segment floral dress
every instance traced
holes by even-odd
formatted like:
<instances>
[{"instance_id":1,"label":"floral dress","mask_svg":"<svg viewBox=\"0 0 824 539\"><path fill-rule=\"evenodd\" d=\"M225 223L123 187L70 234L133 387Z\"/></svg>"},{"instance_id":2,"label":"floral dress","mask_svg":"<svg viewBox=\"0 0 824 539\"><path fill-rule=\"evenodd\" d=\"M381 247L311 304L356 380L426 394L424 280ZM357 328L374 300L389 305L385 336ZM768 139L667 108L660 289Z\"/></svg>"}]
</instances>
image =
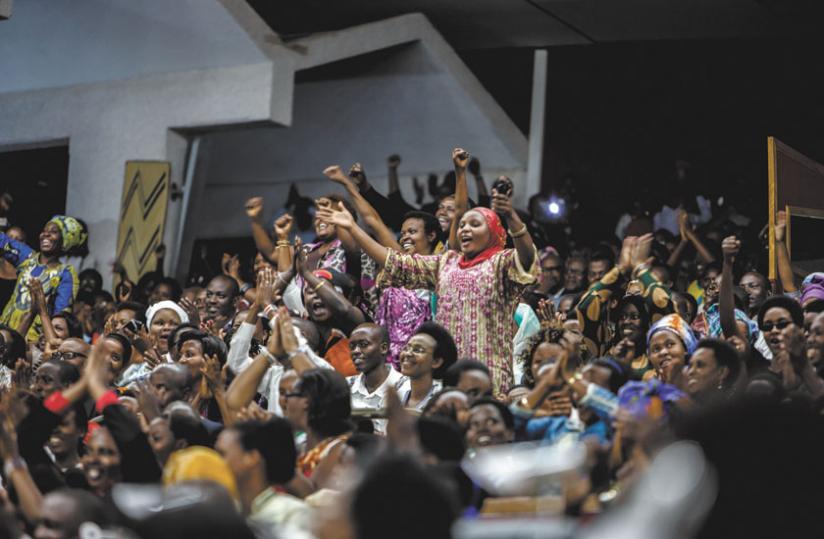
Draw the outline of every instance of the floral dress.
<instances>
[{"instance_id":1,"label":"floral dress","mask_svg":"<svg viewBox=\"0 0 824 539\"><path fill-rule=\"evenodd\" d=\"M537 252L529 271L523 268L515 250L505 249L476 265L465 269L459 267L460 253L451 250L441 255L408 255L389 250L383 271L378 277L378 286L383 288L392 286L413 289L424 288L435 291L438 298L438 307L435 321L444 326L454 337L459 357L477 359L488 366L492 375L494 391L498 395L504 394L513 383L512 359L513 341L517 328L513 318L524 289L538 280Z\"/></svg>"},{"instance_id":2,"label":"floral dress","mask_svg":"<svg viewBox=\"0 0 824 539\"><path fill-rule=\"evenodd\" d=\"M399 354L403 348L421 324L432 319L431 298L432 294L429 290L423 289L409 290L404 288L390 287L382 290L374 318L376 323L386 328L389 334L390 346L388 361L395 369L399 371Z\"/></svg>"}]
</instances>

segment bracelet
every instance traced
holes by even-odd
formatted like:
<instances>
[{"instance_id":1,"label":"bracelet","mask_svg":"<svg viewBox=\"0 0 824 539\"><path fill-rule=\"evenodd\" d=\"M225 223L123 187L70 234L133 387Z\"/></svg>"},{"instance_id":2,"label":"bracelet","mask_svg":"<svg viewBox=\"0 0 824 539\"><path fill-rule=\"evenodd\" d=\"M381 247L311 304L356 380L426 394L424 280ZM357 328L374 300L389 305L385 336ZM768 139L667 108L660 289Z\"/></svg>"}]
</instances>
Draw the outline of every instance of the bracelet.
<instances>
[{"instance_id":1,"label":"bracelet","mask_svg":"<svg viewBox=\"0 0 824 539\"><path fill-rule=\"evenodd\" d=\"M244 283L240 288L239 290L240 294L245 294L248 290L252 288L252 286L248 283Z\"/></svg>"},{"instance_id":2,"label":"bracelet","mask_svg":"<svg viewBox=\"0 0 824 539\"><path fill-rule=\"evenodd\" d=\"M5 462L3 468L4 476L8 479L14 471L27 469L27 465L24 459L19 456L15 456Z\"/></svg>"},{"instance_id":3,"label":"bracelet","mask_svg":"<svg viewBox=\"0 0 824 539\"><path fill-rule=\"evenodd\" d=\"M276 243L276 248L287 247L291 247L291 243L287 240L278 240Z\"/></svg>"},{"instance_id":4,"label":"bracelet","mask_svg":"<svg viewBox=\"0 0 824 539\"><path fill-rule=\"evenodd\" d=\"M289 360L293 359L296 355L301 354L308 355L307 351L309 350L308 346L303 345L305 346L299 346L296 350L287 353Z\"/></svg>"},{"instance_id":5,"label":"bracelet","mask_svg":"<svg viewBox=\"0 0 824 539\"><path fill-rule=\"evenodd\" d=\"M268 305L264 308L263 313L266 317L268 319L273 311L277 311L276 310L271 304L269 305Z\"/></svg>"},{"instance_id":6,"label":"bracelet","mask_svg":"<svg viewBox=\"0 0 824 539\"><path fill-rule=\"evenodd\" d=\"M277 360L274 355L273 356L266 347L261 347L260 350L260 354L264 356L266 358L270 365L274 365L277 361Z\"/></svg>"},{"instance_id":7,"label":"bracelet","mask_svg":"<svg viewBox=\"0 0 824 539\"><path fill-rule=\"evenodd\" d=\"M580 372L577 372L566 381L568 385L573 386L576 381L580 381L584 378L583 377Z\"/></svg>"},{"instance_id":8,"label":"bracelet","mask_svg":"<svg viewBox=\"0 0 824 539\"><path fill-rule=\"evenodd\" d=\"M520 230L516 232L511 231L510 229L509 232L510 236L514 239L520 238L528 233L527 226L525 223Z\"/></svg>"},{"instance_id":9,"label":"bracelet","mask_svg":"<svg viewBox=\"0 0 824 539\"><path fill-rule=\"evenodd\" d=\"M316 292L318 292L320 288L324 286L326 284L326 280L325 279L321 279L318 284L313 287L313 291Z\"/></svg>"},{"instance_id":10,"label":"bracelet","mask_svg":"<svg viewBox=\"0 0 824 539\"><path fill-rule=\"evenodd\" d=\"M642 272L646 271L646 270L650 269L650 265L645 262L640 264L633 269L632 276L634 280L637 280Z\"/></svg>"}]
</instances>

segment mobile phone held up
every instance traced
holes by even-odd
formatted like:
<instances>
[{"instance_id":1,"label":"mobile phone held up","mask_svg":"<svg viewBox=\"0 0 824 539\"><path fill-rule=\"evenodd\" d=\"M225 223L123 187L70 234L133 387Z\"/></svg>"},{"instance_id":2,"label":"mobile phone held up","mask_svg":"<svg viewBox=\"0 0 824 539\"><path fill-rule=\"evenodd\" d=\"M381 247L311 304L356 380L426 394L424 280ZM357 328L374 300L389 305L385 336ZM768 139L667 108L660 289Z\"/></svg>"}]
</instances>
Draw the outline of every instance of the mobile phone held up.
<instances>
[{"instance_id":1,"label":"mobile phone held up","mask_svg":"<svg viewBox=\"0 0 824 539\"><path fill-rule=\"evenodd\" d=\"M495 192L508 196L512 196L513 185L511 180L505 176L499 176L493 183L491 187Z\"/></svg>"},{"instance_id":2,"label":"mobile phone held up","mask_svg":"<svg viewBox=\"0 0 824 539\"><path fill-rule=\"evenodd\" d=\"M139 320L133 319L124 324L124 328L135 334L136 334L145 326Z\"/></svg>"}]
</instances>

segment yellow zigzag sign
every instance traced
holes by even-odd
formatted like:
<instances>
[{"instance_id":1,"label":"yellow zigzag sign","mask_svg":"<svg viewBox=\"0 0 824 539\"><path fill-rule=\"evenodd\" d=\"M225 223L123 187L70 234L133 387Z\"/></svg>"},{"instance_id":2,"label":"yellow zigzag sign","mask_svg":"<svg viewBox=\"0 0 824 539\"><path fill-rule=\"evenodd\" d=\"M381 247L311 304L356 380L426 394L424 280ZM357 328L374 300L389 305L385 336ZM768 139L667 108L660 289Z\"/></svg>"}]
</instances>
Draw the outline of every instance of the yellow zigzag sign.
<instances>
[{"instance_id":1,"label":"yellow zigzag sign","mask_svg":"<svg viewBox=\"0 0 824 539\"><path fill-rule=\"evenodd\" d=\"M155 248L162 242L168 201L170 166L169 162L145 161L127 161L121 205L117 250L117 261L124 267L129 278L136 282L143 274L156 268Z\"/></svg>"}]
</instances>

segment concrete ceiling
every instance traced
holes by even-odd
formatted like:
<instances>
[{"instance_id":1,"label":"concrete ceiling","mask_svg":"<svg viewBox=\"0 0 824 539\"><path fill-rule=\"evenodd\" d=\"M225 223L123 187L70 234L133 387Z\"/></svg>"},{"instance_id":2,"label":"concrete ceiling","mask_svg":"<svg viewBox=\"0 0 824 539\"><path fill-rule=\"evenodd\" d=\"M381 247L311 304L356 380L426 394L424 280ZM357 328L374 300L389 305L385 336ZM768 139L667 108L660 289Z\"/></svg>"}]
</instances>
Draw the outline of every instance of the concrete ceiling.
<instances>
[{"instance_id":1,"label":"concrete ceiling","mask_svg":"<svg viewBox=\"0 0 824 539\"><path fill-rule=\"evenodd\" d=\"M455 49L519 47L539 47L639 40L723 38L795 35L813 31L813 21L824 15L824 1L820 0L405 0L361 0L345 2L329 0L249 0L250 4L283 39L287 40L310 33L336 30L405 13L418 12L425 14Z\"/></svg>"}]
</instances>

